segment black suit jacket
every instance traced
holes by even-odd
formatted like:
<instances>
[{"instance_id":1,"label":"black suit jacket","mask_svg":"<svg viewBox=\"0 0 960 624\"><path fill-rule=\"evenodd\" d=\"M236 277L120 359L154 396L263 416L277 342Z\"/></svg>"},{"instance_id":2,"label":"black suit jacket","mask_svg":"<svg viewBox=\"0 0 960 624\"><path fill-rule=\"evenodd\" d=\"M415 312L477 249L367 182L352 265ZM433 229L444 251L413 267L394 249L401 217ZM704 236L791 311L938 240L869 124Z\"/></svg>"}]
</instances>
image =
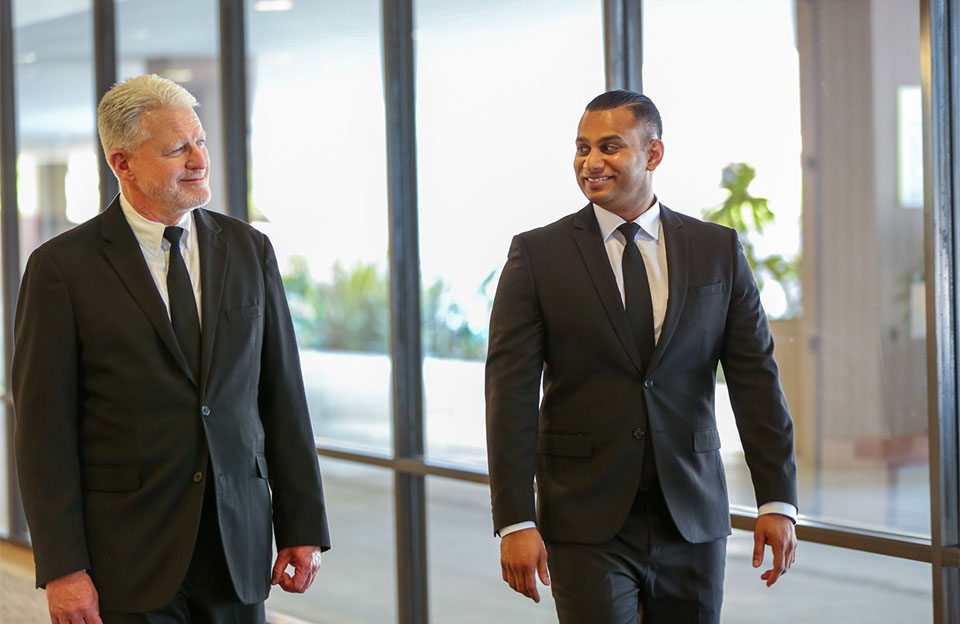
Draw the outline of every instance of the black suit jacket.
<instances>
[{"instance_id":1,"label":"black suit jacket","mask_svg":"<svg viewBox=\"0 0 960 624\"><path fill-rule=\"evenodd\" d=\"M714 391L717 363L722 362L758 504L774 501L797 503L792 423L779 381L772 340L753 277L734 230L661 209L661 221L667 256L669 301L659 340L648 366L642 365L591 204L551 225L515 236L500 280L492 312L486 372L488 455L495 529L534 518L547 541L597 543L611 539L625 522L640 483L644 446L640 431L652 437L657 473L668 508L682 536L691 543L709 541L730 533L729 508L714 409ZM537 483L538 507L535 513L534 474Z\"/></svg>"},{"instance_id":2,"label":"black suit jacket","mask_svg":"<svg viewBox=\"0 0 960 624\"><path fill-rule=\"evenodd\" d=\"M17 419L16 452L22 498L33 541L38 585L83 568L89 570L99 592L101 610L126 612L156 609L171 600L184 577L193 552L206 480L214 477L219 524L231 577L240 599L248 603L264 600L269 591L272 525L278 548L299 545L329 546L321 481L307 409L294 334L273 249L266 237L241 221L201 209L194 211L202 284L201 378L195 379L177 343L165 307L117 199L104 213L37 248L26 265L17 308L12 376Z\"/></svg>"}]
</instances>

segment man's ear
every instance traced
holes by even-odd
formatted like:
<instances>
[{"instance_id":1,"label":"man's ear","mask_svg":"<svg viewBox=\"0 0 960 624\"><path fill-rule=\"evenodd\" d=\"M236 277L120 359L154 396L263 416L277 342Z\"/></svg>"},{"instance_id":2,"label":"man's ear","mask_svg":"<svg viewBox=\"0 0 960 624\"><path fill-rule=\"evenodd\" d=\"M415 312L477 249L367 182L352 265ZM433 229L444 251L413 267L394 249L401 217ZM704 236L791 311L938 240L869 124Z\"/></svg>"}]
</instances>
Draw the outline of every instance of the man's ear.
<instances>
[{"instance_id":1,"label":"man's ear","mask_svg":"<svg viewBox=\"0 0 960 624\"><path fill-rule=\"evenodd\" d=\"M108 156L107 160L118 179L132 181L135 177L130 167L130 156L124 149L114 149Z\"/></svg>"},{"instance_id":2,"label":"man's ear","mask_svg":"<svg viewBox=\"0 0 960 624\"><path fill-rule=\"evenodd\" d=\"M647 171L653 171L658 167L664 156L664 145L661 139L655 138L650 141L647 150Z\"/></svg>"}]
</instances>

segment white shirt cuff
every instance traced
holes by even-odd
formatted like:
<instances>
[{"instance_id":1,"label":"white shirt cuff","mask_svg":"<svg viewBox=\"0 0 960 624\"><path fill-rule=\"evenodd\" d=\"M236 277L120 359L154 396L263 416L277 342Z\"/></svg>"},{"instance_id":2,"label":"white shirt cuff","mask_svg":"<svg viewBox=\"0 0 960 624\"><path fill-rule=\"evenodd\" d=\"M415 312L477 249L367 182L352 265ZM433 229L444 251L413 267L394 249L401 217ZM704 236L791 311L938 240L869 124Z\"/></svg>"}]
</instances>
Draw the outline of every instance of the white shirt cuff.
<instances>
[{"instance_id":1,"label":"white shirt cuff","mask_svg":"<svg viewBox=\"0 0 960 624\"><path fill-rule=\"evenodd\" d=\"M501 538L511 533L530 528L536 528L536 522L528 521L518 523L509 525L500 529L498 533Z\"/></svg>"},{"instance_id":2,"label":"white shirt cuff","mask_svg":"<svg viewBox=\"0 0 960 624\"><path fill-rule=\"evenodd\" d=\"M761 515L775 513L787 516L795 523L796 523L798 515L798 509L793 504L782 502L769 502L760 506L758 510L758 515Z\"/></svg>"}]
</instances>

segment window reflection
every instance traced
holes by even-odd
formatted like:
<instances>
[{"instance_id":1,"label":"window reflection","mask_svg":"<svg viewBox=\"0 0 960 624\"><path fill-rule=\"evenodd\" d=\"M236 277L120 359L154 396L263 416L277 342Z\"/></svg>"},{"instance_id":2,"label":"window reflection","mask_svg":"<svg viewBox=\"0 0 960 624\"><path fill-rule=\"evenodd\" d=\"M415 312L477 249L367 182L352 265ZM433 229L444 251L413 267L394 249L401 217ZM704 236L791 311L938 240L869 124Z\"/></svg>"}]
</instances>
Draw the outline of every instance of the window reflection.
<instances>
[{"instance_id":1,"label":"window reflection","mask_svg":"<svg viewBox=\"0 0 960 624\"><path fill-rule=\"evenodd\" d=\"M250 46L251 170L250 211L253 225L269 235L276 250L296 330L315 436L385 452L392 449L390 420L389 295L387 265L387 218L384 116L380 46L380 3L373 0L345 4L296 2L286 10L257 10L256 3L247 13Z\"/></svg>"},{"instance_id":2,"label":"window reflection","mask_svg":"<svg viewBox=\"0 0 960 624\"><path fill-rule=\"evenodd\" d=\"M805 542L799 544L796 564L770 589L759 578L762 571L771 568L769 551L762 567L752 568L753 536L751 532L737 530L728 540L724 586L723 623L728 624L760 624L774 618L786 624L821 624L827 622L869 622L873 624L929 624L933 622L930 564Z\"/></svg>"},{"instance_id":3,"label":"window reflection","mask_svg":"<svg viewBox=\"0 0 960 624\"><path fill-rule=\"evenodd\" d=\"M490 306L512 235L553 221L580 208L584 203L571 168L576 124L586 103L603 90L602 2L594 1L540 0L522 3L422 0L415 3L417 43L417 138L423 333L426 445L429 456L486 466L483 404L483 371Z\"/></svg>"},{"instance_id":4,"label":"window reflection","mask_svg":"<svg viewBox=\"0 0 960 624\"><path fill-rule=\"evenodd\" d=\"M12 8L14 19L14 58L18 143L18 192L21 265L38 245L95 214L99 200L98 181L95 167L98 144L95 130L94 75L91 1L73 0L51 4L14 0ZM87 164L94 162L92 174Z\"/></svg>"},{"instance_id":5,"label":"window reflection","mask_svg":"<svg viewBox=\"0 0 960 624\"><path fill-rule=\"evenodd\" d=\"M325 498L333 539L333 548L322 555L322 565L311 588L302 595L285 593L278 588L273 590L265 605L273 623L306 622L348 624L389 624L397 621L394 524L392 508L393 492L393 476L390 470L321 457Z\"/></svg>"},{"instance_id":6,"label":"window reflection","mask_svg":"<svg viewBox=\"0 0 960 624\"><path fill-rule=\"evenodd\" d=\"M924 288L922 211L916 209L916 177L921 175L916 86L920 84L919 4L915 3L853 3L732 0L647 0L644 5L644 87L663 112L667 156L657 173L660 198L674 209L737 227L751 258L775 339L782 380L796 426L801 512L818 518L911 533L929 534ZM753 506L755 502L721 375L716 400L732 503Z\"/></svg>"},{"instance_id":7,"label":"window reflection","mask_svg":"<svg viewBox=\"0 0 960 624\"><path fill-rule=\"evenodd\" d=\"M126 0L116 4L118 75L120 79L148 73L156 74L178 83L192 93L201 104L196 110L209 140L207 144L210 160L211 200L205 208L226 213L225 162L223 151L219 67L218 16L216 0L167 0L160 2L149 0Z\"/></svg>"}]
</instances>

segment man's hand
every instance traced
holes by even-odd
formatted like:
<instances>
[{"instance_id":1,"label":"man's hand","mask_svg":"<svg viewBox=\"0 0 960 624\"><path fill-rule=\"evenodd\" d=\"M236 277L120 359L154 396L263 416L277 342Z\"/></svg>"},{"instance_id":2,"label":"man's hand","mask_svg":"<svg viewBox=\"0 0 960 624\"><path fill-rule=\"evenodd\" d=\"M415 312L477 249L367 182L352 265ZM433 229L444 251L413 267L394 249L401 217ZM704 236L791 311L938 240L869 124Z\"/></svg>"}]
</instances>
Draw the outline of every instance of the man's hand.
<instances>
[{"instance_id":1,"label":"man's hand","mask_svg":"<svg viewBox=\"0 0 960 624\"><path fill-rule=\"evenodd\" d=\"M797 543L794 524L792 520L786 516L775 513L759 515L756 522L754 536L755 546L753 556L753 567L760 567L763 561L765 545L769 544L773 555L773 568L766 571L761 575L761 579L766 581L767 588L771 586L791 567L795 560Z\"/></svg>"},{"instance_id":2,"label":"man's hand","mask_svg":"<svg viewBox=\"0 0 960 624\"><path fill-rule=\"evenodd\" d=\"M47 601L52 624L102 624L99 614L99 607L98 594L91 579L86 571L81 570L50 581L46 584Z\"/></svg>"},{"instance_id":3,"label":"man's hand","mask_svg":"<svg viewBox=\"0 0 960 624\"><path fill-rule=\"evenodd\" d=\"M547 565L547 553L539 532L536 528L528 528L511 533L501 538L501 555L502 577L514 590L530 598L538 604L540 599L536 581L537 573L543 584L549 586L550 580Z\"/></svg>"},{"instance_id":4,"label":"man's hand","mask_svg":"<svg viewBox=\"0 0 960 624\"><path fill-rule=\"evenodd\" d=\"M299 546L285 548L279 551L273 570L271 585L279 585L285 591L293 593L304 593L311 585L315 576L321 565L321 555L320 548L315 546ZM294 573L292 577L286 572L287 565L293 565Z\"/></svg>"}]
</instances>

